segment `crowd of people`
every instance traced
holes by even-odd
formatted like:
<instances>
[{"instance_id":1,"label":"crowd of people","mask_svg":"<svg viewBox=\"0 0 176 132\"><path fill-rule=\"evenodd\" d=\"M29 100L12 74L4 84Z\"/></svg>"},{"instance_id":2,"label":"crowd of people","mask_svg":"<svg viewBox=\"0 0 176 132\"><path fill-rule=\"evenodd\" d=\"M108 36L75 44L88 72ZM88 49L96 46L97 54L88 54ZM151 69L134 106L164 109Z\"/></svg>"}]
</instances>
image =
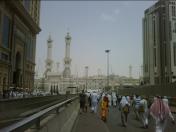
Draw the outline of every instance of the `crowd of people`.
<instances>
[{"instance_id":1,"label":"crowd of people","mask_svg":"<svg viewBox=\"0 0 176 132\"><path fill-rule=\"evenodd\" d=\"M97 109L99 105L100 109L100 115L101 119L105 122L107 121L108 117L109 108L112 107L118 108L116 109L120 111L121 115L119 118L121 118L122 125L127 128L128 117L129 113L134 112L135 114L136 120L137 120L142 123L144 129L147 129L149 125L149 121L153 118L155 122L156 127L156 132L164 132L165 129L169 118L170 118L172 123L175 124L174 116L172 114L170 109L168 100L166 96L160 97L162 96L157 96L150 98L146 96L132 95L134 96L124 96L118 95L114 92L110 93L104 92L100 94L100 93L93 92L88 94L89 93L84 93L84 90L80 95L80 113L85 112L87 112L89 107L91 112L93 113L97 113Z\"/></svg>"},{"instance_id":2,"label":"crowd of people","mask_svg":"<svg viewBox=\"0 0 176 132\"><path fill-rule=\"evenodd\" d=\"M53 93L47 92L36 90L34 90L32 91L27 88L17 88L19 87L15 88L12 87L6 90L3 90L2 97L0 95L0 99L12 99L25 98L39 96L55 95L59 94L57 93L51 92Z\"/></svg>"}]
</instances>

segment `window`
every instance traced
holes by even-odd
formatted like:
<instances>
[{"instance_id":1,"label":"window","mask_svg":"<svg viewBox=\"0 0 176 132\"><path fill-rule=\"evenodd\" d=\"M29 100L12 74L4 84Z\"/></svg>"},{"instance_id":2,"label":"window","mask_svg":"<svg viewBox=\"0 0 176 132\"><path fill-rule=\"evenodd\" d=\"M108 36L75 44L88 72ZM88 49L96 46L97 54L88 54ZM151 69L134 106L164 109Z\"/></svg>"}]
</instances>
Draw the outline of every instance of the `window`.
<instances>
[{"instance_id":1,"label":"window","mask_svg":"<svg viewBox=\"0 0 176 132\"><path fill-rule=\"evenodd\" d=\"M174 66L176 66L176 42L174 42L173 45L173 54L174 56L173 55L174 61Z\"/></svg>"},{"instance_id":2,"label":"window","mask_svg":"<svg viewBox=\"0 0 176 132\"><path fill-rule=\"evenodd\" d=\"M167 83L171 82L169 81L169 77L167 76L164 78L166 79L166 83Z\"/></svg>"},{"instance_id":3,"label":"window","mask_svg":"<svg viewBox=\"0 0 176 132\"><path fill-rule=\"evenodd\" d=\"M28 47L29 45L28 53L29 51L28 56L29 58L27 59L31 60L31 38L29 38L29 42L28 45L29 43Z\"/></svg>"},{"instance_id":4,"label":"window","mask_svg":"<svg viewBox=\"0 0 176 132\"><path fill-rule=\"evenodd\" d=\"M169 37L171 41L172 39L172 28L171 21L169 21Z\"/></svg>"},{"instance_id":5,"label":"window","mask_svg":"<svg viewBox=\"0 0 176 132\"><path fill-rule=\"evenodd\" d=\"M163 29L164 41L166 41L166 20L164 16L163 18Z\"/></svg>"},{"instance_id":6,"label":"window","mask_svg":"<svg viewBox=\"0 0 176 132\"><path fill-rule=\"evenodd\" d=\"M174 26L173 32L176 33L176 23L175 21Z\"/></svg>"},{"instance_id":7,"label":"window","mask_svg":"<svg viewBox=\"0 0 176 132\"><path fill-rule=\"evenodd\" d=\"M165 54L164 52L165 55L164 57L165 59L165 66L167 66L167 47L166 42L164 42L164 46L165 52L164 50Z\"/></svg>"},{"instance_id":8,"label":"window","mask_svg":"<svg viewBox=\"0 0 176 132\"><path fill-rule=\"evenodd\" d=\"M3 60L8 60L8 55L3 53L2 52L1 56Z\"/></svg>"},{"instance_id":9,"label":"window","mask_svg":"<svg viewBox=\"0 0 176 132\"><path fill-rule=\"evenodd\" d=\"M155 84L158 84L159 82L158 77L153 78L155 79Z\"/></svg>"},{"instance_id":10,"label":"window","mask_svg":"<svg viewBox=\"0 0 176 132\"><path fill-rule=\"evenodd\" d=\"M1 60L6 61L8 60L8 54L2 53L0 54L1 56L0 55L1 59Z\"/></svg>"},{"instance_id":11,"label":"window","mask_svg":"<svg viewBox=\"0 0 176 132\"><path fill-rule=\"evenodd\" d=\"M26 39L26 54L28 60L30 57L30 40L29 35Z\"/></svg>"},{"instance_id":12,"label":"window","mask_svg":"<svg viewBox=\"0 0 176 132\"><path fill-rule=\"evenodd\" d=\"M176 16L176 13L175 6L172 6L172 16Z\"/></svg>"},{"instance_id":13,"label":"window","mask_svg":"<svg viewBox=\"0 0 176 132\"><path fill-rule=\"evenodd\" d=\"M9 46L9 34L10 26L10 22L9 18L5 15L4 14L3 21L3 25L2 38L2 43L3 47L8 48Z\"/></svg>"},{"instance_id":14,"label":"window","mask_svg":"<svg viewBox=\"0 0 176 132\"><path fill-rule=\"evenodd\" d=\"M155 16L153 19L153 37L154 45L156 45L156 36L155 35L156 31L154 30L156 30L155 21Z\"/></svg>"},{"instance_id":15,"label":"window","mask_svg":"<svg viewBox=\"0 0 176 132\"><path fill-rule=\"evenodd\" d=\"M29 12L30 8L30 0L24 0L24 5L25 9Z\"/></svg>"},{"instance_id":16,"label":"window","mask_svg":"<svg viewBox=\"0 0 176 132\"><path fill-rule=\"evenodd\" d=\"M2 27L1 24L1 9L0 11L0 32Z\"/></svg>"},{"instance_id":17,"label":"window","mask_svg":"<svg viewBox=\"0 0 176 132\"><path fill-rule=\"evenodd\" d=\"M157 56L156 49L155 47L154 49L154 66L156 67Z\"/></svg>"},{"instance_id":18,"label":"window","mask_svg":"<svg viewBox=\"0 0 176 132\"><path fill-rule=\"evenodd\" d=\"M25 40L25 35L20 29L16 28L16 36L21 40L24 42Z\"/></svg>"},{"instance_id":19,"label":"window","mask_svg":"<svg viewBox=\"0 0 176 132\"><path fill-rule=\"evenodd\" d=\"M34 43L32 36L28 36L26 39L26 53L27 59L32 61L33 59L33 41Z\"/></svg>"},{"instance_id":20,"label":"window","mask_svg":"<svg viewBox=\"0 0 176 132\"><path fill-rule=\"evenodd\" d=\"M33 40L31 35L30 40L30 59L32 62L33 56Z\"/></svg>"}]
</instances>

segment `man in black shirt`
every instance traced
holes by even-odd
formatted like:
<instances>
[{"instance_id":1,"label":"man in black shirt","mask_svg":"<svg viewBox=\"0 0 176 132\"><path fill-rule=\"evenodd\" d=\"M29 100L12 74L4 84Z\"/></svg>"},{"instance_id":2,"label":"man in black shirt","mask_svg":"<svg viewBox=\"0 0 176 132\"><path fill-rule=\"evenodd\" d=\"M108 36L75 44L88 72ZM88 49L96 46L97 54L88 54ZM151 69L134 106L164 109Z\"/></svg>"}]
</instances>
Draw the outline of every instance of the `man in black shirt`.
<instances>
[{"instance_id":1,"label":"man in black shirt","mask_svg":"<svg viewBox=\"0 0 176 132\"><path fill-rule=\"evenodd\" d=\"M84 90L81 91L83 92L79 95L80 97L80 113L84 112L85 104L86 100L86 96L84 92Z\"/></svg>"}]
</instances>

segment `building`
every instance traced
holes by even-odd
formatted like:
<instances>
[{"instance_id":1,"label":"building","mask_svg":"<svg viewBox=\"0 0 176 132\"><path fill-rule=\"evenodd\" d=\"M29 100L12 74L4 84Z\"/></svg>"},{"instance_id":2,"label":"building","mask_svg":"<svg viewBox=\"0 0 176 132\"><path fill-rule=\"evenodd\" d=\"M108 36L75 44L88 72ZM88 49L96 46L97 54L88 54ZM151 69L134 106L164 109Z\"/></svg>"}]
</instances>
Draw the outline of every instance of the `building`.
<instances>
[{"instance_id":1,"label":"building","mask_svg":"<svg viewBox=\"0 0 176 132\"><path fill-rule=\"evenodd\" d=\"M0 93L1 95L7 90L11 87L29 88L29 89L33 88L34 82L35 57L36 47L36 36L40 31L41 30L39 26L40 8L40 0L1 0L0 3L0 59Z\"/></svg>"},{"instance_id":2,"label":"building","mask_svg":"<svg viewBox=\"0 0 176 132\"><path fill-rule=\"evenodd\" d=\"M174 0L159 0L159 1L149 8L145 10L145 16L143 19L143 68L144 84L153 84L170 83L176 81L176 1Z\"/></svg>"},{"instance_id":3,"label":"building","mask_svg":"<svg viewBox=\"0 0 176 132\"><path fill-rule=\"evenodd\" d=\"M76 93L76 89L78 82L77 84L77 79L72 76L71 73L71 64L70 49L71 37L69 33L67 33L67 35L65 37L65 44L66 42L65 49L64 67L64 68L63 72L59 72L59 65L58 61L56 64L57 66L57 70L56 72L53 68L53 64L54 62L52 59L52 49L53 45L52 43L53 41L50 35L47 41L47 57L45 61L46 64L45 67L44 77L42 78L36 78L35 81L35 88L42 90L46 92L50 92L53 94L65 94L66 92L75 93Z\"/></svg>"},{"instance_id":4,"label":"building","mask_svg":"<svg viewBox=\"0 0 176 132\"><path fill-rule=\"evenodd\" d=\"M52 53L52 45L53 39L52 41L50 34L49 37L47 41L47 57L45 63L46 63L45 67L46 69L44 74L47 79L48 72L51 72L53 67Z\"/></svg>"},{"instance_id":5,"label":"building","mask_svg":"<svg viewBox=\"0 0 176 132\"><path fill-rule=\"evenodd\" d=\"M65 38L66 47L65 48L65 53L64 64L65 68L63 72L63 76L67 78L69 78L71 74L71 68L70 70L71 65L70 50L71 37L68 32Z\"/></svg>"},{"instance_id":6,"label":"building","mask_svg":"<svg viewBox=\"0 0 176 132\"><path fill-rule=\"evenodd\" d=\"M53 40L52 41L50 34L47 41L47 56L45 62L45 68L44 77L40 78L38 76L38 71L36 71L35 82L35 87L37 91L42 91L53 94L65 94L68 92L72 94L73 94L83 91L81 90L90 91L103 91L107 85L107 76L103 75L100 74L100 70L98 71L98 75L90 76L88 76L88 66L85 66L85 76L81 77L78 77L78 75L74 76L71 73L71 62L70 47L71 37L69 33L66 34L65 41L66 45L65 45L64 70L60 72L59 67L59 62L56 63L57 68L56 70L53 68L54 62L52 58L52 54ZM121 77L113 74L109 76L109 85L111 87L107 90L117 90L120 86L121 85L130 85L130 86L139 84L139 79L134 79L133 80L132 75L129 77Z\"/></svg>"}]
</instances>

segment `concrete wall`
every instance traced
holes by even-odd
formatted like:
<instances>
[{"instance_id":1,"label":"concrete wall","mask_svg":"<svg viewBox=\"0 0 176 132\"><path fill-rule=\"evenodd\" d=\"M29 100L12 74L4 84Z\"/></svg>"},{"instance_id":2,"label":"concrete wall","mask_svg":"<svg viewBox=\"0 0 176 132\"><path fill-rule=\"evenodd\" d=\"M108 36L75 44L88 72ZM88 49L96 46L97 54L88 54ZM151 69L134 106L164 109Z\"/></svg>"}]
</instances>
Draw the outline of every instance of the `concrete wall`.
<instances>
[{"instance_id":1,"label":"concrete wall","mask_svg":"<svg viewBox=\"0 0 176 132\"><path fill-rule=\"evenodd\" d=\"M171 83L173 84L167 84L157 85L141 86L134 88L123 88L122 90L122 88L118 90L118 93L122 95L130 95L135 94L144 95L148 95L152 96L157 95L163 95L175 97L176 95L176 83Z\"/></svg>"},{"instance_id":2,"label":"concrete wall","mask_svg":"<svg viewBox=\"0 0 176 132\"><path fill-rule=\"evenodd\" d=\"M41 121L41 128L39 130L35 129L30 129L26 131L28 132L33 132L31 131L35 132L33 131L40 132L71 132L73 126L78 114L79 110L79 103L78 99L76 100L70 104L69 104L58 113L50 113L50 115L48 117Z\"/></svg>"}]
</instances>

